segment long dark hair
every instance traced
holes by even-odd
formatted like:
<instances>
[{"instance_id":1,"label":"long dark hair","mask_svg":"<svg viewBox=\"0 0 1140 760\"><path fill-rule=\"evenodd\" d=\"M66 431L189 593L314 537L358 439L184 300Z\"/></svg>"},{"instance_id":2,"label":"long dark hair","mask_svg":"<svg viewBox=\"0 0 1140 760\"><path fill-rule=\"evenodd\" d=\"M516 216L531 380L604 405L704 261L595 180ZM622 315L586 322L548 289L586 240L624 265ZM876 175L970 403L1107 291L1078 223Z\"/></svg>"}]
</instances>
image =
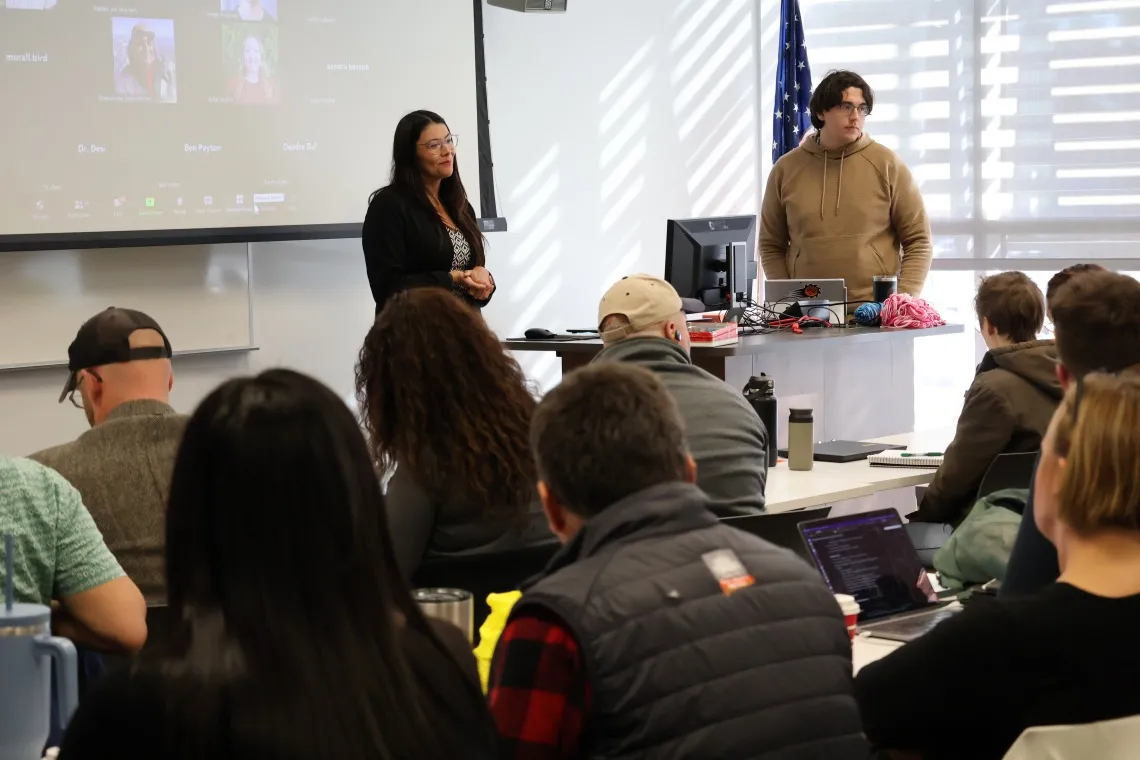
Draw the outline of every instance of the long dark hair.
<instances>
[{"instance_id":1,"label":"long dark hair","mask_svg":"<svg viewBox=\"0 0 1140 760\"><path fill-rule=\"evenodd\" d=\"M536 473L528 436L536 401L517 362L504 349L478 313L441 288L415 288L391 297L366 337L355 369L358 400L377 464L388 471L397 463L411 472L416 483L438 501L458 495L487 516L523 518L536 495Z\"/></svg>"},{"instance_id":2,"label":"long dark hair","mask_svg":"<svg viewBox=\"0 0 1140 760\"><path fill-rule=\"evenodd\" d=\"M435 210L428 199L418 158L417 145L426 127L438 124L448 126L439 114L425 110L417 110L404 116L398 123L393 136L392 165L389 186L410 200L427 208L435 215ZM473 266L485 266L485 240L480 230L460 176L458 157L454 158L452 175L442 180L438 192L440 202L471 246L473 254ZM379 190L370 195L370 203Z\"/></svg>"},{"instance_id":3,"label":"long dark hair","mask_svg":"<svg viewBox=\"0 0 1140 760\"><path fill-rule=\"evenodd\" d=\"M441 648L402 582L394 560L382 494L362 433L350 412L332 391L311 378L286 370L270 370L256 377L231 380L206 397L189 421L174 469L167 518L166 552L170 613L174 623L169 649L156 660L168 677L168 694L198 733L184 739L199 749L180 756L222 757L239 748L254 750L250 756L395 758L439 756L420 689L405 662L399 638L413 628Z\"/></svg>"}]
</instances>

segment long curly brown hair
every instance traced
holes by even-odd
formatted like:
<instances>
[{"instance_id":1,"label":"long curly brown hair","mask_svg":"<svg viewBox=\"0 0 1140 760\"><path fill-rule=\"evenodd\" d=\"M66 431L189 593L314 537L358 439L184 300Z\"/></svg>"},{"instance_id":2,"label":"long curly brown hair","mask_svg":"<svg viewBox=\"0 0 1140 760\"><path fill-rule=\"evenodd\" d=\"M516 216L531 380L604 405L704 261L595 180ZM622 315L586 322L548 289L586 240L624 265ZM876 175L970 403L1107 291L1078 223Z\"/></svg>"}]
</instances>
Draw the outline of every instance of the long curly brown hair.
<instances>
[{"instance_id":1,"label":"long curly brown hair","mask_svg":"<svg viewBox=\"0 0 1140 760\"><path fill-rule=\"evenodd\" d=\"M529 427L537 404L519 364L504 349L478 313L445 289L424 287L407 290L390 299L365 338L356 369L356 391L375 460L388 473L397 462L408 469L418 485L437 501L458 495L487 517L511 517L521 520L536 495L536 468L529 447Z\"/></svg>"}]
</instances>

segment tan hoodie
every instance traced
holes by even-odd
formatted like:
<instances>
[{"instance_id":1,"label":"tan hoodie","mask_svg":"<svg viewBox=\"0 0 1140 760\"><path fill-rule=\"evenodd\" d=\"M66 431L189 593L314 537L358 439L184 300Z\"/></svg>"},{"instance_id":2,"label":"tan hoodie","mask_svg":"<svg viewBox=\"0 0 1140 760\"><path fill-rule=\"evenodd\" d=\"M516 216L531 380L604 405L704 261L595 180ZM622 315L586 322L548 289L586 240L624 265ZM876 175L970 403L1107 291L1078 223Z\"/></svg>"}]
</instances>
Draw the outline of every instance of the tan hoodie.
<instances>
[{"instance_id":1,"label":"tan hoodie","mask_svg":"<svg viewBox=\"0 0 1140 760\"><path fill-rule=\"evenodd\" d=\"M919 296L931 265L932 251L930 228L922 197L909 171L897 155L865 134L841 150L825 151L812 137L782 157L771 170L762 204L760 240L761 263L767 279L843 278L847 283L849 301L871 300L873 274L899 274L899 291Z\"/></svg>"}]
</instances>

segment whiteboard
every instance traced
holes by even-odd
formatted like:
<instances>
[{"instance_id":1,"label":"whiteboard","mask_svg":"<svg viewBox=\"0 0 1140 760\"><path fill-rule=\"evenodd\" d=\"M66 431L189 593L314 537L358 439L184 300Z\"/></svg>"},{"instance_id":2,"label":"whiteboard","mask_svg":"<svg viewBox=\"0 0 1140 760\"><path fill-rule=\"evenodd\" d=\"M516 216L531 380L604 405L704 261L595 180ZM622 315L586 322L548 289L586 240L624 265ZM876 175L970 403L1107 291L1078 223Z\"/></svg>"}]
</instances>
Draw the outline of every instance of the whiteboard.
<instances>
[{"instance_id":1,"label":"whiteboard","mask_svg":"<svg viewBox=\"0 0 1140 760\"><path fill-rule=\"evenodd\" d=\"M176 353L252 349L249 255L246 243L231 244L0 253L0 370L66 364L68 348L82 322L109 306L137 309L151 315L165 331Z\"/></svg>"}]
</instances>

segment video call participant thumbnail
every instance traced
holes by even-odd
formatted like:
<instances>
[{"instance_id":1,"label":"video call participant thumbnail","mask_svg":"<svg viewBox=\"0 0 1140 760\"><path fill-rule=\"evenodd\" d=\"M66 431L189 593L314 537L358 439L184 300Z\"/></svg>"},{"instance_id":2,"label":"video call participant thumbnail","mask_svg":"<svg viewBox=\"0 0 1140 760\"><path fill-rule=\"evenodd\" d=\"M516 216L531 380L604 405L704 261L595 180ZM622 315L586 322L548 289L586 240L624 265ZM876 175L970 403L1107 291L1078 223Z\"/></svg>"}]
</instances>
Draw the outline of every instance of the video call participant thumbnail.
<instances>
[{"instance_id":1,"label":"video call participant thumbnail","mask_svg":"<svg viewBox=\"0 0 1140 760\"><path fill-rule=\"evenodd\" d=\"M177 99L174 54L174 21L169 19L138 19L121 17L112 19L112 26L115 67L115 94L136 98L143 98L159 102L174 103Z\"/></svg>"},{"instance_id":2,"label":"video call participant thumbnail","mask_svg":"<svg viewBox=\"0 0 1140 760\"><path fill-rule=\"evenodd\" d=\"M48 10L54 8L57 4L57 0L5 0L3 7L4 9L21 10Z\"/></svg>"},{"instance_id":3,"label":"video call participant thumbnail","mask_svg":"<svg viewBox=\"0 0 1140 760\"><path fill-rule=\"evenodd\" d=\"M229 68L235 72L227 82L227 92L237 104L274 104L280 102L280 93L277 80L271 72L276 62L277 40L277 27L270 27L263 36L246 32L247 27L236 25L228 25L223 28L223 41Z\"/></svg>"},{"instance_id":4,"label":"video call participant thumbnail","mask_svg":"<svg viewBox=\"0 0 1140 760\"><path fill-rule=\"evenodd\" d=\"M277 17L277 0L221 0L221 12L227 14L235 14L244 21L274 21Z\"/></svg>"}]
</instances>

